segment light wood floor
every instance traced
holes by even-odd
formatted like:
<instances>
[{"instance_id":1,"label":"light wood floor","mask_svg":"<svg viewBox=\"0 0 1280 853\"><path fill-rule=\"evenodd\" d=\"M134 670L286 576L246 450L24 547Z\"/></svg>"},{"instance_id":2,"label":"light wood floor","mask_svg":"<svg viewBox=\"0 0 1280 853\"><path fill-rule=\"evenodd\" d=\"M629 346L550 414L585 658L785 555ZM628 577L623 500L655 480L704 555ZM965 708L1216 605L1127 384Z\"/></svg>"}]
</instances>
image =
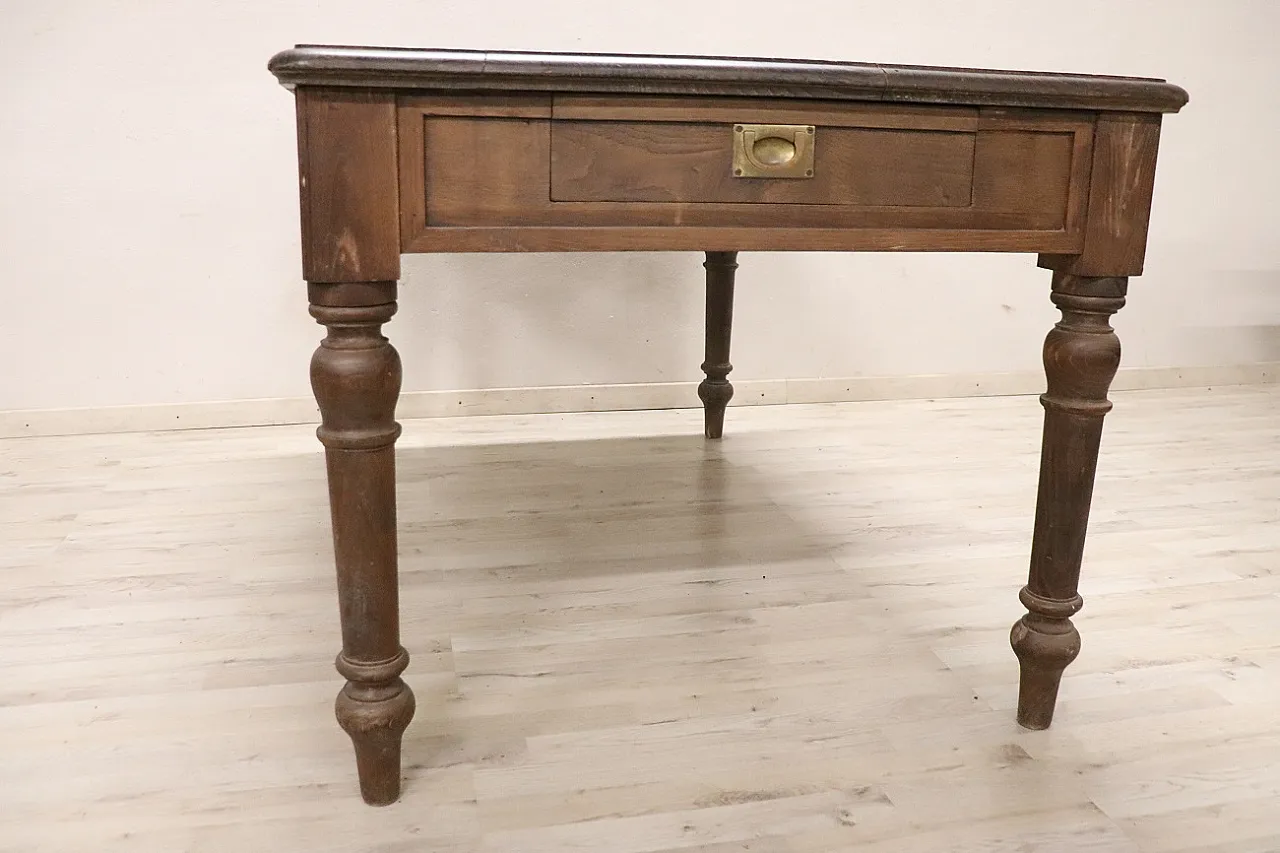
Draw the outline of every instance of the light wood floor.
<instances>
[{"instance_id":1,"label":"light wood floor","mask_svg":"<svg viewBox=\"0 0 1280 853\"><path fill-rule=\"evenodd\" d=\"M400 448L403 633L419 712L407 735L404 800L381 810L360 804L349 745L332 718L338 633L321 454L310 427L7 440L0 454L0 851L320 852L325 851L693 853L1150 851L1276 853L1280 842L1280 386L1193 391L1120 393L1108 422L1078 619L1085 650L1068 673L1054 729L1030 734L1013 723L1017 668L1006 637L1019 609L1034 501L1040 410L1033 397L730 409L725 441L704 443L697 411L407 421Z\"/></svg>"}]
</instances>

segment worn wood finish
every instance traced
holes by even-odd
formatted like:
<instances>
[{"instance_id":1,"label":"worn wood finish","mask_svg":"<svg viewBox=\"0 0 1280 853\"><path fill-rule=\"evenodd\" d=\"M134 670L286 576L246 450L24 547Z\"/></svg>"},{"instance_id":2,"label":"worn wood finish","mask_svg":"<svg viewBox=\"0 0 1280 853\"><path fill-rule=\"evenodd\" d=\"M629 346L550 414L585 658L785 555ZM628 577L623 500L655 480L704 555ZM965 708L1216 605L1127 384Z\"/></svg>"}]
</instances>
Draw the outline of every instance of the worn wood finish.
<instances>
[{"instance_id":1,"label":"worn wood finish","mask_svg":"<svg viewBox=\"0 0 1280 853\"><path fill-rule=\"evenodd\" d=\"M1072 251L1078 247L1079 236L1056 231L982 229L960 230L909 229L853 225L845 227L769 228L765 226L648 226L644 227L606 226L541 227L537 226L476 227L470 226L428 228L405 241L407 252L560 252L607 251L706 251L710 250L811 251L1021 252Z\"/></svg>"},{"instance_id":2,"label":"worn wood finish","mask_svg":"<svg viewBox=\"0 0 1280 853\"><path fill-rule=\"evenodd\" d=\"M742 180L730 175L732 123L627 122L435 115L415 106L400 109L402 240L407 251L523 251L733 248L765 249L1078 251L1082 238L1093 124L1090 118L1046 117L1042 128L1025 115L1013 118L1001 112L982 119L974 133L924 129L925 121L914 113L902 119L911 129L890 129L891 113L875 114L875 128L855 128L859 113L854 109L843 125L819 127L815 178L800 181ZM700 245L689 238L696 229L735 229L731 242ZM716 100L700 99L701 110L719 110ZM955 118L944 116L938 124L950 127ZM711 231L696 238L719 240Z\"/></svg>"},{"instance_id":3,"label":"worn wood finish","mask_svg":"<svg viewBox=\"0 0 1280 853\"><path fill-rule=\"evenodd\" d=\"M796 99L670 96L604 96L558 95L553 98L551 117L559 121L624 121L702 123L811 124L832 127L878 128L958 131L977 131L979 124L979 108L884 104Z\"/></svg>"},{"instance_id":4,"label":"worn wood finish","mask_svg":"<svg viewBox=\"0 0 1280 853\"><path fill-rule=\"evenodd\" d=\"M400 792L400 742L414 711L414 696L400 677L409 660L399 641L394 443L400 429L393 416L401 379L399 356L379 331L395 312L400 256L395 101L384 92L302 89L297 92L303 261L313 316L329 332L312 358L311 382L323 420L317 437L325 445L343 646L335 665L346 681L335 702L335 715L353 742L362 796L371 805L394 803Z\"/></svg>"},{"instance_id":5,"label":"worn wood finish","mask_svg":"<svg viewBox=\"0 0 1280 853\"><path fill-rule=\"evenodd\" d=\"M392 95L359 91L300 89L296 94L299 149L303 276L309 281L322 282L397 280L399 276L398 179L396 159L396 114Z\"/></svg>"},{"instance_id":6,"label":"worn wood finish","mask_svg":"<svg viewBox=\"0 0 1280 853\"><path fill-rule=\"evenodd\" d=\"M873 102L978 105L1148 112L1175 112L1187 102L1187 92L1162 80L1143 78L780 59L686 56L640 56L597 54L301 45L274 55L268 67L280 82L289 86L324 85L419 90L428 89L573 93L686 94L781 98L834 99Z\"/></svg>"},{"instance_id":7,"label":"worn wood finish","mask_svg":"<svg viewBox=\"0 0 1280 853\"><path fill-rule=\"evenodd\" d=\"M381 326L396 313L395 282L354 284L311 284L311 313L329 332L312 358L311 381L323 422L316 433L325 447L343 643L335 667L348 680L334 704L338 721L353 741L363 799L372 805L393 803L400 794L400 740L414 713L414 695L400 677L410 660L399 639L394 445L401 429L393 416L401 382L401 366L398 354L381 333Z\"/></svg>"},{"instance_id":8,"label":"worn wood finish","mask_svg":"<svg viewBox=\"0 0 1280 853\"><path fill-rule=\"evenodd\" d=\"M498 118L541 118L548 119L552 117L552 97L548 94L515 93L485 94L476 93L467 94L431 93L422 95L402 94L397 97L397 109L422 115L443 116L476 116Z\"/></svg>"},{"instance_id":9,"label":"worn wood finish","mask_svg":"<svg viewBox=\"0 0 1280 853\"><path fill-rule=\"evenodd\" d=\"M314 315L330 332L313 360L312 377L323 420L343 630L339 670L348 680L337 702L337 716L355 744L362 794L371 803L391 803L399 794L401 737L413 714L413 695L400 677L409 660L399 642L394 462L400 362L379 329L394 314L399 252L691 250L706 252L706 346L700 386L706 438L720 438L732 387L728 379L736 257L744 250L1024 251L1054 270L1053 299L1064 315L1045 343L1046 394L1040 479L1028 583L1020 595L1028 612L1012 629L1011 642L1022 667L1017 720L1028 729L1050 725L1063 672L1080 650L1072 617L1081 607L1078 585L1107 393L1120 350L1107 318L1123 304L1127 278L1143 269L1161 117L1187 102L1183 90L1159 80L782 60L312 47L278 53L269 66L281 82L297 89L304 266ZM735 124L795 124L815 127L814 174L800 181L737 177L731 164ZM702 470L710 494L725 484L717 468Z\"/></svg>"},{"instance_id":10,"label":"worn wood finish","mask_svg":"<svg viewBox=\"0 0 1280 853\"><path fill-rule=\"evenodd\" d=\"M735 274L737 269L737 252L707 252L704 264L706 272L705 357L701 367L707 377L698 385L698 394L704 405L704 432L708 439L722 438L725 410L733 395L733 387L726 377L731 372L730 351Z\"/></svg>"},{"instance_id":11,"label":"worn wood finish","mask_svg":"<svg viewBox=\"0 0 1280 853\"><path fill-rule=\"evenodd\" d=\"M1123 277L1091 278L1055 273L1051 298L1063 314L1044 342L1044 362L1048 388L1040 400L1045 410L1039 486L1028 583L1019 595L1029 612L1012 627L1011 643L1021 665L1018 723L1030 729L1046 729L1051 722L1063 671L1080 651L1080 636L1070 619L1082 606L1078 586L1104 416L1112 408L1106 394L1119 366L1121 348L1108 318L1124 305L1128 279Z\"/></svg>"},{"instance_id":12,"label":"worn wood finish","mask_svg":"<svg viewBox=\"0 0 1280 853\"><path fill-rule=\"evenodd\" d=\"M1098 120L1095 139L1089 210L1083 249L1080 253L1065 257L1049 256L1040 258L1040 266L1078 275L1095 276L1115 275L1136 276L1142 273L1154 183L1161 122L1160 115L1103 115Z\"/></svg>"},{"instance_id":13,"label":"worn wood finish","mask_svg":"<svg viewBox=\"0 0 1280 853\"><path fill-rule=\"evenodd\" d=\"M546 228L523 224L492 228L464 226L460 227L428 228L406 242L408 252L602 252L659 251L726 251L735 250L795 252L821 251L842 252L1018 252L1073 251L1079 244L1079 236L1057 231L1002 231L996 227L941 231L851 225L843 228L768 228L758 224L721 227L706 225L632 227L604 225L582 225Z\"/></svg>"},{"instance_id":14,"label":"worn wood finish","mask_svg":"<svg viewBox=\"0 0 1280 853\"><path fill-rule=\"evenodd\" d=\"M795 180L746 179L735 177L730 167L734 123L705 124L660 122L555 121L551 129L551 201L573 201L719 203L776 203L878 207L969 207L973 185L975 133L819 126L813 136L815 151L814 176Z\"/></svg>"},{"instance_id":15,"label":"worn wood finish","mask_svg":"<svg viewBox=\"0 0 1280 853\"><path fill-rule=\"evenodd\" d=\"M1088 115L985 109L980 114L973 196L975 208L982 209L1017 211L1024 228L1058 229L1077 237L1083 232L1088 201L1095 117Z\"/></svg>"}]
</instances>

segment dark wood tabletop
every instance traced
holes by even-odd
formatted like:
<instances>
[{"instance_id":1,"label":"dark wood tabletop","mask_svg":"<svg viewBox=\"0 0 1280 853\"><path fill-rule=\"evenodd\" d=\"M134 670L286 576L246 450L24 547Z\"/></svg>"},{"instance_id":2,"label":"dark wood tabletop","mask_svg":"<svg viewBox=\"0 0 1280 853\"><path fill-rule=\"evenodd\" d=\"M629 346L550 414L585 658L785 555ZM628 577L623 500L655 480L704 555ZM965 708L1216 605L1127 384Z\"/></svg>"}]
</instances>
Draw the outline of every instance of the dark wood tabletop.
<instances>
[{"instance_id":1,"label":"dark wood tabletop","mask_svg":"<svg viewBox=\"0 0 1280 853\"><path fill-rule=\"evenodd\" d=\"M906 103L981 105L1171 113L1188 103L1186 91L1163 80L1149 78L767 58L473 50L301 45L274 55L267 67L283 84L393 88L441 88L460 91L533 91L721 95L780 98L808 98Z\"/></svg>"}]
</instances>

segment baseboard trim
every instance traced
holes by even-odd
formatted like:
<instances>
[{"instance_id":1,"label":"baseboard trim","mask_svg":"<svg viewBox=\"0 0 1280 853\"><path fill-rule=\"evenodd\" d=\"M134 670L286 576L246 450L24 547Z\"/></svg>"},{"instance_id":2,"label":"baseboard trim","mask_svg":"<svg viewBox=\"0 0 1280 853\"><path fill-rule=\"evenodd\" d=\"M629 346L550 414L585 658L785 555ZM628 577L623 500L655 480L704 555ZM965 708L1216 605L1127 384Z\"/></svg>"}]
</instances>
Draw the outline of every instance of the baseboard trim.
<instances>
[{"instance_id":1,"label":"baseboard trim","mask_svg":"<svg viewBox=\"0 0 1280 853\"><path fill-rule=\"evenodd\" d=\"M194 403L0 412L0 438L316 423L320 416L311 398L276 398ZM406 392L400 398L396 416L402 419L462 416L693 408L699 406L695 382L677 382ZM735 393L731 406L1021 395L1042 393L1045 380L1041 372L1022 372L734 381ZM1280 379L1280 361L1243 365L1167 368L1123 368L1116 377L1112 390L1141 390L1277 383Z\"/></svg>"}]
</instances>

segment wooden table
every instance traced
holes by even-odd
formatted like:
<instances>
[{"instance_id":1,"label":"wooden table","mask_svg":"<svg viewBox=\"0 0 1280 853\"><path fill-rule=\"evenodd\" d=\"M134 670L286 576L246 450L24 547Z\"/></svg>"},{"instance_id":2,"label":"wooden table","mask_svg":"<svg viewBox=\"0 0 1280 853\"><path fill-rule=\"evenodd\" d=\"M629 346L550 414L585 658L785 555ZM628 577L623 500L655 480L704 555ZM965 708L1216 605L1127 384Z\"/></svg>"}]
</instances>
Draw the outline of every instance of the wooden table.
<instances>
[{"instance_id":1,"label":"wooden table","mask_svg":"<svg viewBox=\"0 0 1280 853\"><path fill-rule=\"evenodd\" d=\"M296 94L303 266L313 317L328 330L311 363L311 380L322 416L343 639L336 669L347 679L336 701L336 717L354 743L362 796L371 804L389 804L400 796L400 740L414 713L414 697L401 677L410 660L399 639L394 448L400 429L393 416L402 378L399 357L380 330L395 312L402 252L693 250L707 252L706 378L700 385L707 439L720 438L732 387L727 378L736 256L742 250L1034 252L1053 274L1051 298L1063 314L1046 339L1043 445L1029 575L1010 640L1022 668L1017 722L1036 730L1050 725L1063 670L1079 653L1079 635L1070 618L1083 606L1077 588L1108 388L1119 364L1120 346L1108 318L1124 305L1128 278L1142 272L1162 113L1179 111L1187 93L1161 80L782 60L300 46L273 56L268 68Z\"/></svg>"}]
</instances>

